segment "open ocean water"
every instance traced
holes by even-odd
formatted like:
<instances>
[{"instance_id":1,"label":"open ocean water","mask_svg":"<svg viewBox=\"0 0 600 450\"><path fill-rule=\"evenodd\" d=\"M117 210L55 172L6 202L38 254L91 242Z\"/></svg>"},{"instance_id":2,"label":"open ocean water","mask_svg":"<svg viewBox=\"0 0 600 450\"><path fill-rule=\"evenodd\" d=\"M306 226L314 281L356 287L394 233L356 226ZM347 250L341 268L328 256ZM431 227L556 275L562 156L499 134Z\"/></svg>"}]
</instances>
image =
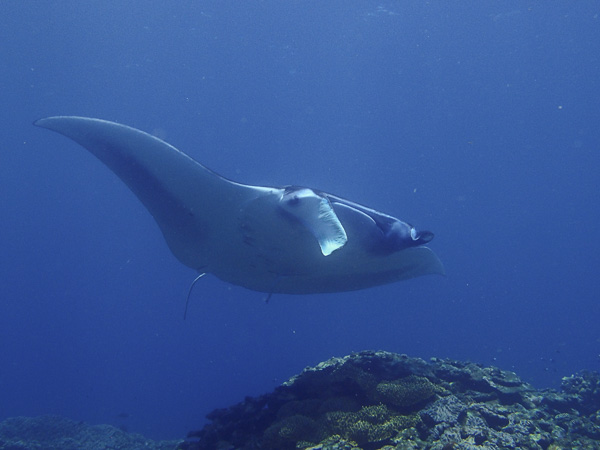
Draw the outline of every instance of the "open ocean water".
<instances>
[{"instance_id":1,"label":"open ocean water","mask_svg":"<svg viewBox=\"0 0 600 450\"><path fill-rule=\"evenodd\" d=\"M0 1L0 79L2 135L0 154L0 418L57 414L76 420L121 426L155 439L179 438L202 425L207 412L271 390L303 368L328 358L366 349L386 350L415 356L463 359L512 370L537 387L557 387L562 377L583 369L600 370L600 200L600 7L597 2L385 1L84 1L36 2L6 0ZM157 135L223 176L252 185L309 185L374 208L436 233L430 246L445 263L447 277L429 276L362 291L323 295L274 295L266 305L264 295L205 276L194 288L186 321L182 320L187 291L196 273L174 259L152 217L120 180L85 150L63 137L32 126L33 120L50 115L80 115L114 120Z\"/></svg>"}]
</instances>

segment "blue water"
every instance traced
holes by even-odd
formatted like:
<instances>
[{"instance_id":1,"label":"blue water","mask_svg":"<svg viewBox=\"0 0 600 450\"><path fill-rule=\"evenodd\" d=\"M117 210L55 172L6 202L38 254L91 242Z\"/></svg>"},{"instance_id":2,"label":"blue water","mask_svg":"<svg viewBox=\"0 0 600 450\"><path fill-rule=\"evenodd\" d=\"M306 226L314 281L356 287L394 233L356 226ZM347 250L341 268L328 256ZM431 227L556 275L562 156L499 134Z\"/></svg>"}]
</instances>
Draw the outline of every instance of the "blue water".
<instances>
[{"instance_id":1,"label":"blue water","mask_svg":"<svg viewBox=\"0 0 600 450\"><path fill-rule=\"evenodd\" d=\"M210 2L96 1L27 2L7 0L0 2L0 76L2 139L0 150L0 417L54 413L89 422L122 425L153 438L175 438L201 426L207 412L271 390L306 366L363 349L381 349L427 358L433 356L469 360L513 370L537 387L557 387L562 377L582 369L600 369L600 239L597 227L600 220L600 10L595 2L522 2L214 1ZM63 137L30 125L36 118L61 114L97 117L121 122L156 134L223 176L253 185L309 185L378 209L436 234L430 245L445 263L447 277L430 276L358 292L307 296L275 295L267 305L263 295L207 277L195 286L186 322L182 320L186 294L195 273L173 258L151 216L119 179L82 148Z\"/></svg>"}]
</instances>

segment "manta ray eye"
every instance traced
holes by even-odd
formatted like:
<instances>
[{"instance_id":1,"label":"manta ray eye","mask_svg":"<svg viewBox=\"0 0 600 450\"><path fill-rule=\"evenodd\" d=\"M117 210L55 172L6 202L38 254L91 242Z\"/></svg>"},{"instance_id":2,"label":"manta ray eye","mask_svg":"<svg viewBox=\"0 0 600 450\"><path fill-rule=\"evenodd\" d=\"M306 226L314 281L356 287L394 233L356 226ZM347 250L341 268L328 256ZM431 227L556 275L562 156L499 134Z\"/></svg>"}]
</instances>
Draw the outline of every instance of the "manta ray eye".
<instances>
[{"instance_id":1,"label":"manta ray eye","mask_svg":"<svg viewBox=\"0 0 600 450\"><path fill-rule=\"evenodd\" d=\"M300 203L300 199L297 195L293 195L287 200L287 204L290 206L296 206Z\"/></svg>"}]
</instances>

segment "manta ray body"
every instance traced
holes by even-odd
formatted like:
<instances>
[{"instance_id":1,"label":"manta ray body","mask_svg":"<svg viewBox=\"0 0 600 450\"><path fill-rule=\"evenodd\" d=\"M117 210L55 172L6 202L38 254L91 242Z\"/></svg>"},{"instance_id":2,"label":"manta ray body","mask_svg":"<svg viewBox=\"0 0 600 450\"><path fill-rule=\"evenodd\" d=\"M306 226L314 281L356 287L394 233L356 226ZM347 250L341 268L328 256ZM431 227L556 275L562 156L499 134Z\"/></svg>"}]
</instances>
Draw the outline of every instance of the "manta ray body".
<instances>
[{"instance_id":1,"label":"manta ray body","mask_svg":"<svg viewBox=\"0 0 600 450\"><path fill-rule=\"evenodd\" d=\"M59 116L37 120L35 125L55 131L82 145L113 171L135 194L156 220L172 253L184 264L202 273L210 273L227 282L260 292L294 294L326 293L356 290L428 274L444 274L444 269L439 259L425 244L434 237L429 231L418 231L412 226L393 217L333 195L306 187L290 186L278 188L247 185L231 181L211 171L171 145L140 130L106 120L69 116Z\"/></svg>"}]
</instances>

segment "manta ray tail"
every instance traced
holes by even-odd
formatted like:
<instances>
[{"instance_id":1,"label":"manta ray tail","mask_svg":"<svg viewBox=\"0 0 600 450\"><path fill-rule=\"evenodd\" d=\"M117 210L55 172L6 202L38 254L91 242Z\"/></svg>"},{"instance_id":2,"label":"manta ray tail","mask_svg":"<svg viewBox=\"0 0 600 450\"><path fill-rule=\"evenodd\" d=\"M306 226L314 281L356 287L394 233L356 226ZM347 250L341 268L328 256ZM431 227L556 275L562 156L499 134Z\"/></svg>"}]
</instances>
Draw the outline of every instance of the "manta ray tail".
<instances>
[{"instance_id":1,"label":"manta ray tail","mask_svg":"<svg viewBox=\"0 0 600 450\"><path fill-rule=\"evenodd\" d=\"M184 322L186 319L190 297L194 286L195 286L196 282L206 275L206 273L201 273L195 278L191 284L187 295L184 313L183 318Z\"/></svg>"}]
</instances>

